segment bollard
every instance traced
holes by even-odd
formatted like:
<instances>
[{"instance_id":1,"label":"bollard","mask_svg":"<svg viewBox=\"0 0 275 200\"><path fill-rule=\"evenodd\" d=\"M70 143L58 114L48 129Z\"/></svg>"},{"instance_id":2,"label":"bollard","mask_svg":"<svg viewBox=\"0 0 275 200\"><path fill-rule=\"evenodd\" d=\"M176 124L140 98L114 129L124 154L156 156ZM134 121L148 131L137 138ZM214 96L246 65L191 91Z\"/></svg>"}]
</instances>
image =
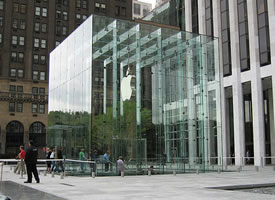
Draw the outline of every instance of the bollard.
<instances>
[{"instance_id":1,"label":"bollard","mask_svg":"<svg viewBox=\"0 0 275 200\"><path fill-rule=\"evenodd\" d=\"M45 169L44 174L44 176L47 176L47 171Z\"/></svg>"},{"instance_id":2,"label":"bollard","mask_svg":"<svg viewBox=\"0 0 275 200\"><path fill-rule=\"evenodd\" d=\"M60 174L60 178L63 179L64 179L64 176L62 171Z\"/></svg>"},{"instance_id":3,"label":"bollard","mask_svg":"<svg viewBox=\"0 0 275 200\"><path fill-rule=\"evenodd\" d=\"M151 170L149 168L148 172L148 176L151 176Z\"/></svg>"},{"instance_id":4,"label":"bollard","mask_svg":"<svg viewBox=\"0 0 275 200\"><path fill-rule=\"evenodd\" d=\"M255 169L258 173L259 171L259 166L255 166Z\"/></svg>"},{"instance_id":5,"label":"bollard","mask_svg":"<svg viewBox=\"0 0 275 200\"><path fill-rule=\"evenodd\" d=\"M56 176L55 175L53 171L52 173L52 177Z\"/></svg>"},{"instance_id":6,"label":"bollard","mask_svg":"<svg viewBox=\"0 0 275 200\"><path fill-rule=\"evenodd\" d=\"M92 172L92 178L95 178L95 172Z\"/></svg>"},{"instance_id":7,"label":"bollard","mask_svg":"<svg viewBox=\"0 0 275 200\"><path fill-rule=\"evenodd\" d=\"M221 169L219 167L217 172L218 172L219 175L221 173Z\"/></svg>"},{"instance_id":8,"label":"bollard","mask_svg":"<svg viewBox=\"0 0 275 200\"><path fill-rule=\"evenodd\" d=\"M176 170L173 170L173 175L176 176Z\"/></svg>"},{"instance_id":9,"label":"bollard","mask_svg":"<svg viewBox=\"0 0 275 200\"><path fill-rule=\"evenodd\" d=\"M121 171L121 177L124 177L124 171Z\"/></svg>"},{"instance_id":10,"label":"bollard","mask_svg":"<svg viewBox=\"0 0 275 200\"><path fill-rule=\"evenodd\" d=\"M196 174L199 174L200 173L199 169L196 169Z\"/></svg>"}]
</instances>

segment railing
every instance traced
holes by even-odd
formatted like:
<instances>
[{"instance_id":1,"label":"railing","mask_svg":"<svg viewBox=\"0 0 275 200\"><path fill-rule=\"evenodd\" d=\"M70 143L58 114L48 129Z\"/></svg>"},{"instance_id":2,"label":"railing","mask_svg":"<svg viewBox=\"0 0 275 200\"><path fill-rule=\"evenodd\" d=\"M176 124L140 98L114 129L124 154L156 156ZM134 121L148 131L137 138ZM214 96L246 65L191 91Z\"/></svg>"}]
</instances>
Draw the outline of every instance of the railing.
<instances>
[{"instance_id":1,"label":"railing","mask_svg":"<svg viewBox=\"0 0 275 200\"><path fill-rule=\"evenodd\" d=\"M13 101L20 100L30 102L48 102L48 95L42 95L26 93L12 92L0 92L0 100L3 101Z\"/></svg>"}]
</instances>

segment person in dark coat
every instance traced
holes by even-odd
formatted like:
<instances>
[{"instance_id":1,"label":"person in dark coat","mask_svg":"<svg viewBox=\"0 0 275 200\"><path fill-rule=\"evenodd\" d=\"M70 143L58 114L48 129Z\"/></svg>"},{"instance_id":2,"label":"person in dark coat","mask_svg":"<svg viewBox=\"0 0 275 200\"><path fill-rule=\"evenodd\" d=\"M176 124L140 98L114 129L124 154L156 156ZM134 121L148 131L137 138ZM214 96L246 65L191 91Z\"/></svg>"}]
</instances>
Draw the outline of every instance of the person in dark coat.
<instances>
[{"instance_id":1,"label":"person in dark coat","mask_svg":"<svg viewBox=\"0 0 275 200\"><path fill-rule=\"evenodd\" d=\"M29 141L29 146L26 151L25 160L26 167L27 169L27 173L28 179L23 183L31 183L32 181L32 172L37 183L41 182L40 181L38 174L36 165L37 163L37 161L38 149L33 146L33 141Z\"/></svg>"}]
</instances>

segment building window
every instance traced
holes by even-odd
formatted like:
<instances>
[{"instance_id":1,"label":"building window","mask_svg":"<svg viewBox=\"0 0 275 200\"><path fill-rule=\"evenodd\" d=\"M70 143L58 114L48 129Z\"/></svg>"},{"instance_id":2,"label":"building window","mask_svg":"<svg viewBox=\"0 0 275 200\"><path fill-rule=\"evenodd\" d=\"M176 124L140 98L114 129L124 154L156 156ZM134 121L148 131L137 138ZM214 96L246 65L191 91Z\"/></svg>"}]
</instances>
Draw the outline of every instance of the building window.
<instances>
[{"instance_id":1,"label":"building window","mask_svg":"<svg viewBox=\"0 0 275 200\"><path fill-rule=\"evenodd\" d=\"M262 67L271 63L270 46L270 39L269 26L268 13L267 0L257 0L258 26L259 44L260 64Z\"/></svg>"},{"instance_id":2,"label":"building window","mask_svg":"<svg viewBox=\"0 0 275 200\"><path fill-rule=\"evenodd\" d=\"M232 74L231 61L231 56L230 43L231 45L230 38L230 34L229 15L229 11L228 0L221 0L221 17L222 41L222 46L223 64L223 72L224 76L228 76Z\"/></svg>"},{"instance_id":3,"label":"building window","mask_svg":"<svg viewBox=\"0 0 275 200\"><path fill-rule=\"evenodd\" d=\"M17 86L17 92L22 93L23 91L23 86Z\"/></svg>"},{"instance_id":4,"label":"building window","mask_svg":"<svg viewBox=\"0 0 275 200\"><path fill-rule=\"evenodd\" d=\"M0 16L0 25L2 28L3 24L3 18L4 17Z\"/></svg>"},{"instance_id":5,"label":"building window","mask_svg":"<svg viewBox=\"0 0 275 200\"><path fill-rule=\"evenodd\" d=\"M106 8L106 4L102 3L101 5L101 9L105 10Z\"/></svg>"},{"instance_id":6,"label":"building window","mask_svg":"<svg viewBox=\"0 0 275 200\"><path fill-rule=\"evenodd\" d=\"M34 64L38 64L39 62L39 55L35 55L37 54L33 55L33 62Z\"/></svg>"},{"instance_id":7,"label":"building window","mask_svg":"<svg viewBox=\"0 0 275 200\"><path fill-rule=\"evenodd\" d=\"M19 62L23 63L24 61L24 53L20 52L19 54L18 52L18 62Z\"/></svg>"},{"instance_id":8,"label":"building window","mask_svg":"<svg viewBox=\"0 0 275 200\"><path fill-rule=\"evenodd\" d=\"M56 47L62 42L59 41L55 41L55 47Z\"/></svg>"},{"instance_id":9,"label":"building window","mask_svg":"<svg viewBox=\"0 0 275 200\"><path fill-rule=\"evenodd\" d=\"M33 80L38 80L38 71L33 71Z\"/></svg>"},{"instance_id":10,"label":"building window","mask_svg":"<svg viewBox=\"0 0 275 200\"><path fill-rule=\"evenodd\" d=\"M46 73L44 72L40 72L40 80L46 80Z\"/></svg>"},{"instance_id":11,"label":"building window","mask_svg":"<svg viewBox=\"0 0 275 200\"><path fill-rule=\"evenodd\" d=\"M81 7L81 0L76 0L76 7L79 8Z\"/></svg>"},{"instance_id":12,"label":"building window","mask_svg":"<svg viewBox=\"0 0 275 200\"><path fill-rule=\"evenodd\" d=\"M18 13L19 11L19 4L15 3L13 5L13 12Z\"/></svg>"},{"instance_id":13,"label":"building window","mask_svg":"<svg viewBox=\"0 0 275 200\"><path fill-rule=\"evenodd\" d=\"M0 10L3 10L4 8L4 0L0 0Z\"/></svg>"},{"instance_id":14,"label":"building window","mask_svg":"<svg viewBox=\"0 0 275 200\"><path fill-rule=\"evenodd\" d=\"M199 29L198 16L198 0L193 0L191 1L192 17L192 32L195 33L199 33Z\"/></svg>"},{"instance_id":15,"label":"building window","mask_svg":"<svg viewBox=\"0 0 275 200\"><path fill-rule=\"evenodd\" d=\"M18 69L18 76L19 78L23 78L24 76L24 70L22 69Z\"/></svg>"},{"instance_id":16,"label":"building window","mask_svg":"<svg viewBox=\"0 0 275 200\"><path fill-rule=\"evenodd\" d=\"M17 112L23 112L23 103L17 103Z\"/></svg>"},{"instance_id":17,"label":"building window","mask_svg":"<svg viewBox=\"0 0 275 200\"><path fill-rule=\"evenodd\" d=\"M14 85L10 85L9 87L9 91L12 92L16 92L16 86Z\"/></svg>"},{"instance_id":18,"label":"building window","mask_svg":"<svg viewBox=\"0 0 275 200\"><path fill-rule=\"evenodd\" d=\"M11 61L16 62L17 62L17 53L15 52L11 52Z\"/></svg>"},{"instance_id":19,"label":"building window","mask_svg":"<svg viewBox=\"0 0 275 200\"><path fill-rule=\"evenodd\" d=\"M9 105L9 112L15 112L15 103L14 102L10 102Z\"/></svg>"},{"instance_id":20,"label":"building window","mask_svg":"<svg viewBox=\"0 0 275 200\"><path fill-rule=\"evenodd\" d=\"M82 17L83 20L86 20L87 18L86 14L85 16L84 14Z\"/></svg>"},{"instance_id":21,"label":"building window","mask_svg":"<svg viewBox=\"0 0 275 200\"><path fill-rule=\"evenodd\" d=\"M141 5L139 4L134 3L134 14L139 15L141 14Z\"/></svg>"},{"instance_id":22,"label":"building window","mask_svg":"<svg viewBox=\"0 0 275 200\"><path fill-rule=\"evenodd\" d=\"M41 39L41 48L46 48L47 44L46 45L46 40L45 39Z\"/></svg>"},{"instance_id":23,"label":"building window","mask_svg":"<svg viewBox=\"0 0 275 200\"><path fill-rule=\"evenodd\" d=\"M95 3L95 8L96 10L100 10L100 3L95 2L97 3Z\"/></svg>"},{"instance_id":24,"label":"building window","mask_svg":"<svg viewBox=\"0 0 275 200\"><path fill-rule=\"evenodd\" d=\"M34 46L35 48L39 48L39 46L40 40L36 38L34 40Z\"/></svg>"},{"instance_id":25,"label":"building window","mask_svg":"<svg viewBox=\"0 0 275 200\"><path fill-rule=\"evenodd\" d=\"M87 9L87 2L88 1L84 0L82 2L82 7L83 9Z\"/></svg>"},{"instance_id":26,"label":"building window","mask_svg":"<svg viewBox=\"0 0 275 200\"><path fill-rule=\"evenodd\" d=\"M18 20L17 19L13 19L12 27L15 29L19 28L18 27Z\"/></svg>"},{"instance_id":27,"label":"building window","mask_svg":"<svg viewBox=\"0 0 275 200\"><path fill-rule=\"evenodd\" d=\"M18 36L12 36L12 45L17 45L17 39L18 41L17 37Z\"/></svg>"},{"instance_id":28,"label":"building window","mask_svg":"<svg viewBox=\"0 0 275 200\"><path fill-rule=\"evenodd\" d=\"M37 113L38 111L38 105L36 104L32 104L32 113Z\"/></svg>"},{"instance_id":29,"label":"building window","mask_svg":"<svg viewBox=\"0 0 275 200\"><path fill-rule=\"evenodd\" d=\"M20 13L25 14L26 12L26 5L21 5L20 8Z\"/></svg>"},{"instance_id":30,"label":"building window","mask_svg":"<svg viewBox=\"0 0 275 200\"><path fill-rule=\"evenodd\" d=\"M37 95L38 95L38 88L37 87L33 87L32 90L32 94Z\"/></svg>"},{"instance_id":31,"label":"building window","mask_svg":"<svg viewBox=\"0 0 275 200\"><path fill-rule=\"evenodd\" d=\"M47 17L47 8L42 8L42 15L43 17Z\"/></svg>"},{"instance_id":32,"label":"building window","mask_svg":"<svg viewBox=\"0 0 275 200\"><path fill-rule=\"evenodd\" d=\"M206 27L206 34L212 36L213 36L213 13L212 4L212 0L205 0L205 11Z\"/></svg>"},{"instance_id":33,"label":"building window","mask_svg":"<svg viewBox=\"0 0 275 200\"><path fill-rule=\"evenodd\" d=\"M39 113L41 113L41 114L45 113L45 105L44 104L40 104L39 107Z\"/></svg>"},{"instance_id":34,"label":"building window","mask_svg":"<svg viewBox=\"0 0 275 200\"><path fill-rule=\"evenodd\" d=\"M45 63L46 65L46 56L42 55L40 58L40 64L44 65Z\"/></svg>"},{"instance_id":35,"label":"building window","mask_svg":"<svg viewBox=\"0 0 275 200\"><path fill-rule=\"evenodd\" d=\"M20 46L24 46L24 37L20 36L19 39L19 44Z\"/></svg>"},{"instance_id":36,"label":"building window","mask_svg":"<svg viewBox=\"0 0 275 200\"><path fill-rule=\"evenodd\" d=\"M248 28L247 9L247 0L238 0L238 14L239 32L239 39L240 57L240 63L241 71L251 70L250 69L250 58L249 53L250 55L249 48L249 39Z\"/></svg>"},{"instance_id":37,"label":"building window","mask_svg":"<svg viewBox=\"0 0 275 200\"><path fill-rule=\"evenodd\" d=\"M46 33L47 31L47 24L42 24L41 27L41 32Z\"/></svg>"},{"instance_id":38,"label":"building window","mask_svg":"<svg viewBox=\"0 0 275 200\"><path fill-rule=\"evenodd\" d=\"M68 13L67 12L63 12L63 20L68 20Z\"/></svg>"},{"instance_id":39,"label":"building window","mask_svg":"<svg viewBox=\"0 0 275 200\"><path fill-rule=\"evenodd\" d=\"M26 26L26 24L24 20L20 20L20 27L18 27L22 30L25 30Z\"/></svg>"},{"instance_id":40,"label":"building window","mask_svg":"<svg viewBox=\"0 0 275 200\"><path fill-rule=\"evenodd\" d=\"M120 6L115 6L115 15L118 16L120 15Z\"/></svg>"},{"instance_id":41,"label":"building window","mask_svg":"<svg viewBox=\"0 0 275 200\"><path fill-rule=\"evenodd\" d=\"M45 95L45 88L39 88L39 94L41 95Z\"/></svg>"},{"instance_id":42,"label":"building window","mask_svg":"<svg viewBox=\"0 0 275 200\"><path fill-rule=\"evenodd\" d=\"M35 14L36 16L40 16L40 9L41 11L40 7L35 7Z\"/></svg>"},{"instance_id":43,"label":"building window","mask_svg":"<svg viewBox=\"0 0 275 200\"><path fill-rule=\"evenodd\" d=\"M80 14L76 14L76 19L79 20L81 19L81 15Z\"/></svg>"},{"instance_id":44,"label":"building window","mask_svg":"<svg viewBox=\"0 0 275 200\"><path fill-rule=\"evenodd\" d=\"M126 16L126 7L121 7L121 16Z\"/></svg>"},{"instance_id":45,"label":"building window","mask_svg":"<svg viewBox=\"0 0 275 200\"><path fill-rule=\"evenodd\" d=\"M61 12L62 11L58 10L56 12L56 19L61 19Z\"/></svg>"},{"instance_id":46,"label":"building window","mask_svg":"<svg viewBox=\"0 0 275 200\"><path fill-rule=\"evenodd\" d=\"M67 27L63 26L65 27L62 27L62 33L64 36L67 35Z\"/></svg>"},{"instance_id":47,"label":"building window","mask_svg":"<svg viewBox=\"0 0 275 200\"><path fill-rule=\"evenodd\" d=\"M10 76L12 77L16 77L16 69L10 69Z\"/></svg>"},{"instance_id":48,"label":"building window","mask_svg":"<svg viewBox=\"0 0 275 200\"><path fill-rule=\"evenodd\" d=\"M35 32L39 32L40 30L40 23L37 23L37 21L34 25L34 30Z\"/></svg>"}]
</instances>

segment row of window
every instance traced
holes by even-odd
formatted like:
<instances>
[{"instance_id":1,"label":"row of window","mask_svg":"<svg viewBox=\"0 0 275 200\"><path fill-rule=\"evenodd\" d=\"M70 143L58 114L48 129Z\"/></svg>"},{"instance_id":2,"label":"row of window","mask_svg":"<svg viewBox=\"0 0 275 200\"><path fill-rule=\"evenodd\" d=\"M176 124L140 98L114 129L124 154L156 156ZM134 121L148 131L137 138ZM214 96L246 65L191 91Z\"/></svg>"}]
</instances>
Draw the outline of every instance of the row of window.
<instances>
[{"instance_id":1,"label":"row of window","mask_svg":"<svg viewBox=\"0 0 275 200\"><path fill-rule=\"evenodd\" d=\"M22 93L23 91L23 86L19 85L10 85L9 87L9 91L12 92L17 92ZM37 94L41 95L45 95L45 88L32 87L32 94L39 95Z\"/></svg>"},{"instance_id":2,"label":"row of window","mask_svg":"<svg viewBox=\"0 0 275 200\"><path fill-rule=\"evenodd\" d=\"M13 19L12 27L15 29L19 29L24 30L26 29L26 23L24 19Z\"/></svg>"},{"instance_id":3,"label":"row of window","mask_svg":"<svg viewBox=\"0 0 275 200\"><path fill-rule=\"evenodd\" d=\"M22 52L11 52L11 61L14 62L24 63L24 53ZM33 57L33 63L35 64L39 64L43 65L46 64L46 56L44 55L40 55L34 54Z\"/></svg>"},{"instance_id":4,"label":"row of window","mask_svg":"<svg viewBox=\"0 0 275 200\"><path fill-rule=\"evenodd\" d=\"M13 35L12 38L11 44L14 45L24 46L25 44L25 37L23 36L17 36Z\"/></svg>"},{"instance_id":5,"label":"row of window","mask_svg":"<svg viewBox=\"0 0 275 200\"><path fill-rule=\"evenodd\" d=\"M13 11L14 13L18 13L25 14L26 12L26 6L27 5L23 4L14 3L13 6Z\"/></svg>"},{"instance_id":6,"label":"row of window","mask_svg":"<svg viewBox=\"0 0 275 200\"><path fill-rule=\"evenodd\" d=\"M88 7L88 5L87 0L76 0L76 8L80 8L87 9Z\"/></svg>"},{"instance_id":7,"label":"row of window","mask_svg":"<svg viewBox=\"0 0 275 200\"><path fill-rule=\"evenodd\" d=\"M46 8L35 7L35 16L38 16L47 17L48 13L48 9Z\"/></svg>"},{"instance_id":8,"label":"row of window","mask_svg":"<svg viewBox=\"0 0 275 200\"><path fill-rule=\"evenodd\" d=\"M44 71L38 71L34 70L32 75L32 79L35 80L40 80L45 81L46 79L46 72ZM23 78L24 76L24 71L23 69L19 69L11 68L10 71L10 77L14 78L18 77L16 78Z\"/></svg>"},{"instance_id":9,"label":"row of window","mask_svg":"<svg viewBox=\"0 0 275 200\"><path fill-rule=\"evenodd\" d=\"M40 48L45 49L47 46L47 40L45 39L34 38L34 48Z\"/></svg>"},{"instance_id":10,"label":"row of window","mask_svg":"<svg viewBox=\"0 0 275 200\"><path fill-rule=\"evenodd\" d=\"M23 112L23 103L19 102L15 103L16 102L10 102L9 105L9 112ZM45 104L39 104L33 103L32 106L32 113L37 113L44 114L45 112Z\"/></svg>"},{"instance_id":11,"label":"row of window","mask_svg":"<svg viewBox=\"0 0 275 200\"><path fill-rule=\"evenodd\" d=\"M56 35L61 35L66 36L68 32L68 30L67 26L57 25L56 28Z\"/></svg>"}]
</instances>

